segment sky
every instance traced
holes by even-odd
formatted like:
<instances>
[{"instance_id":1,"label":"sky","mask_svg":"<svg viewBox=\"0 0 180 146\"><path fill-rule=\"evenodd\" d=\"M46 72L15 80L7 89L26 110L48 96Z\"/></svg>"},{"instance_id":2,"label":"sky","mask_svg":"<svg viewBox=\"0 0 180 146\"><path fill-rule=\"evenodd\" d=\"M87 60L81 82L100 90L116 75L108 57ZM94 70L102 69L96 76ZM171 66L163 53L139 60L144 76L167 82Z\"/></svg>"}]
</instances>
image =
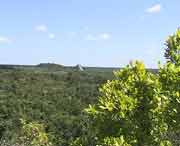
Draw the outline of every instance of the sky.
<instances>
[{"instance_id":1,"label":"sky","mask_svg":"<svg viewBox=\"0 0 180 146\"><path fill-rule=\"evenodd\" d=\"M157 68L157 61L165 62L163 55L165 46L165 41L170 34L173 34L180 25L180 0L0 0L0 48L1 52L0 57L0 64L28 64L51 63L55 63L65 65L73 65L80 64L84 66L118 67L123 67L131 61L134 60L142 60L148 68Z\"/></svg>"}]
</instances>

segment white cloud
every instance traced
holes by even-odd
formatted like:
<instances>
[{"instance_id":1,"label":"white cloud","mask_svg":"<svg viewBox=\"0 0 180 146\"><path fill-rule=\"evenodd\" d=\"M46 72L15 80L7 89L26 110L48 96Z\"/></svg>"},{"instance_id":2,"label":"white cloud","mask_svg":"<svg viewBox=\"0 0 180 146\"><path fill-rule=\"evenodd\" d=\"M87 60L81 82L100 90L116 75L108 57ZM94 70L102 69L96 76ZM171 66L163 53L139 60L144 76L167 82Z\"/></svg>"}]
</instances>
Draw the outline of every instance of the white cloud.
<instances>
[{"instance_id":1,"label":"white cloud","mask_svg":"<svg viewBox=\"0 0 180 146\"><path fill-rule=\"evenodd\" d=\"M35 30L39 32L48 32L48 27L45 25L39 25L35 27Z\"/></svg>"},{"instance_id":2,"label":"white cloud","mask_svg":"<svg viewBox=\"0 0 180 146\"><path fill-rule=\"evenodd\" d=\"M51 39L55 39L55 34L51 33L49 33L49 38Z\"/></svg>"},{"instance_id":3,"label":"white cloud","mask_svg":"<svg viewBox=\"0 0 180 146\"><path fill-rule=\"evenodd\" d=\"M37 32L41 32L45 33L48 37L50 39L55 39L55 37L56 37L54 33L50 33L48 29L47 25L43 24L44 25L39 25L35 27L35 29Z\"/></svg>"},{"instance_id":4,"label":"white cloud","mask_svg":"<svg viewBox=\"0 0 180 146\"><path fill-rule=\"evenodd\" d=\"M13 41L9 38L4 36L0 36L0 43L5 44L7 43L11 43Z\"/></svg>"},{"instance_id":5,"label":"white cloud","mask_svg":"<svg viewBox=\"0 0 180 146\"><path fill-rule=\"evenodd\" d=\"M111 35L107 33L103 33L99 35L99 38L103 40L107 40L111 38Z\"/></svg>"},{"instance_id":6,"label":"white cloud","mask_svg":"<svg viewBox=\"0 0 180 146\"><path fill-rule=\"evenodd\" d=\"M147 9L146 10L147 13L159 13L161 10L161 5L160 4L156 4L151 7Z\"/></svg>"}]
</instances>

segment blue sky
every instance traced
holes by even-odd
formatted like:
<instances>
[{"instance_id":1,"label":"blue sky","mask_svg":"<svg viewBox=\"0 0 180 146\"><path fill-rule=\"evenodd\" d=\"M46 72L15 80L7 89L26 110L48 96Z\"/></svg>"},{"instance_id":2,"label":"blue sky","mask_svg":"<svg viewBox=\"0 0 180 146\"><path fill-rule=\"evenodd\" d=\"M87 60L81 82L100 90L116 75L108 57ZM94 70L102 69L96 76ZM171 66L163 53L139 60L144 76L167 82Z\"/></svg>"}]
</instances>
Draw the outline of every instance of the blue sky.
<instances>
[{"instance_id":1,"label":"blue sky","mask_svg":"<svg viewBox=\"0 0 180 146\"><path fill-rule=\"evenodd\" d=\"M97 0L0 0L0 48L1 52L0 59L0 64L36 64L44 62L56 63L66 65L72 65L81 64L87 66L104 66L121 67L129 63L130 60L143 60L147 67L151 67L156 68L159 60L163 62L164 43L168 35L172 34L180 25L180 0Z\"/></svg>"}]
</instances>

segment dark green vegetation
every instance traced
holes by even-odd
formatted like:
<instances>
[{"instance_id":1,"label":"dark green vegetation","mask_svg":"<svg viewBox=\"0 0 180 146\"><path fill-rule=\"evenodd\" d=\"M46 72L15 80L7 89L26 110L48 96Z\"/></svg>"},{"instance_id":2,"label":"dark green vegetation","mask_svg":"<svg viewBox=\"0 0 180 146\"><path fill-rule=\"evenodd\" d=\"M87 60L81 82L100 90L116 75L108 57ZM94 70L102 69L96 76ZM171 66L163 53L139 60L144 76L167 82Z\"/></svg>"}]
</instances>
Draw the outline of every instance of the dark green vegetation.
<instances>
[{"instance_id":1,"label":"dark green vegetation","mask_svg":"<svg viewBox=\"0 0 180 146\"><path fill-rule=\"evenodd\" d=\"M80 136L84 126L83 122L84 116L82 112L84 108L93 103L97 101L98 92L98 88L100 84L105 83L107 79L112 79L113 76L112 71L97 70L93 68L88 68L88 71L78 71L78 67L66 67L60 66L53 64L41 64L37 66L16 66L8 65L10 66L1 65L0 74L0 137L4 137L10 139L16 136L21 127L20 119L24 119L30 122L33 121L37 121L45 125L46 132L54 136L53 141L58 144L65 145L69 142L72 138Z\"/></svg>"}]
</instances>

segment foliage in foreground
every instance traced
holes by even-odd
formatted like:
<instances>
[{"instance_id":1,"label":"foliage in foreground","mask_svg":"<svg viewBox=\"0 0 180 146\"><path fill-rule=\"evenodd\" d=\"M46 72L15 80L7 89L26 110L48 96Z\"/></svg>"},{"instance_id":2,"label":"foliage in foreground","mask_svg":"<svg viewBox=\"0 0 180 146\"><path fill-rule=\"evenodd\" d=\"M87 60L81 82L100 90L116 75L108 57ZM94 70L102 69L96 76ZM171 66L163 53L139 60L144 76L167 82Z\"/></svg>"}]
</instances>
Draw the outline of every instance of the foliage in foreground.
<instances>
[{"instance_id":1,"label":"foliage in foreground","mask_svg":"<svg viewBox=\"0 0 180 146\"><path fill-rule=\"evenodd\" d=\"M132 63L122 70L115 72L115 79L107 82L100 90L101 94L97 104L91 106L86 110L89 115L89 118L92 120L88 130L90 134L86 133L81 137L77 139L73 145L77 146L80 144L84 146L90 145L103 146L164 146L179 145L168 135L173 135L174 133L180 131L180 83L180 68L179 61L180 63L179 48L180 44L179 37L180 33L178 29L177 31L173 36L169 38L167 46L170 46L168 51L170 60L163 66L159 68L158 74L153 74L146 71L143 63L137 61ZM172 40L175 47L172 46Z\"/></svg>"}]
</instances>

